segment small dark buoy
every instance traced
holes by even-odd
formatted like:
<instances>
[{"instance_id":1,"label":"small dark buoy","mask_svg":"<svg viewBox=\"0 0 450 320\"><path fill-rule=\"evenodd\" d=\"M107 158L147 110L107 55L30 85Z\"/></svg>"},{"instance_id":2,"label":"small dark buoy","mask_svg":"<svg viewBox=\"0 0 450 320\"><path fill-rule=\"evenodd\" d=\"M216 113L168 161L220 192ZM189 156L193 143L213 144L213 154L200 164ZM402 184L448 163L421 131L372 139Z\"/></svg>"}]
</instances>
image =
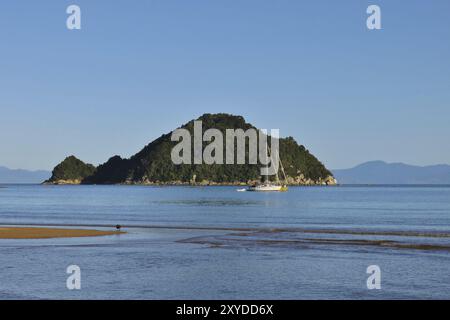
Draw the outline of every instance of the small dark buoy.
<instances>
[{"instance_id":1,"label":"small dark buoy","mask_svg":"<svg viewBox=\"0 0 450 320\"><path fill-rule=\"evenodd\" d=\"M121 225L116 225L116 230L119 231L121 230Z\"/></svg>"}]
</instances>

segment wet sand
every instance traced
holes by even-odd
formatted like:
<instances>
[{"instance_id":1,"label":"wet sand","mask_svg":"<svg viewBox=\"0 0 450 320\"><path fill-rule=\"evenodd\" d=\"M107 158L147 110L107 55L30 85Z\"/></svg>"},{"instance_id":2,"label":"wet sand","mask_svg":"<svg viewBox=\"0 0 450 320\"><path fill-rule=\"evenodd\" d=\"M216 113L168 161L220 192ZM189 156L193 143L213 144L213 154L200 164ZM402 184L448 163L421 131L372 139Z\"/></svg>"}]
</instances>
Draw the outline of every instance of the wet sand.
<instances>
[{"instance_id":1,"label":"wet sand","mask_svg":"<svg viewBox=\"0 0 450 320\"><path fill-rule=\"evenodd\" d=\"M83 229L42 228L32 227L0 227L0 239L38 239L61 238L88 237L106 236L109 235L122 234L125 232L113 231L106 231Z\"/></svg>"}]
</instances>

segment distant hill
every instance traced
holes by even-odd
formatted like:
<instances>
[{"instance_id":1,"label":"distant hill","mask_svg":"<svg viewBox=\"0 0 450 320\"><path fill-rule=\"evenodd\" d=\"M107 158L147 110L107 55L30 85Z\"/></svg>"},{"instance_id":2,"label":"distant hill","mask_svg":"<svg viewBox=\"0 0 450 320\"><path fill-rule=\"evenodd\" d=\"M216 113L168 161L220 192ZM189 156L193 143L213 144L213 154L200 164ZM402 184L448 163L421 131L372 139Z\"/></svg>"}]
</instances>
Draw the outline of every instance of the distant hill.
<instances>
[{"instance_id":1,"label":"distant hill","mask_svg":"<svg viewBox=\"0 0 450 320\"><path fill-rule=\"evenodd\" d=\"M15 170L0 166L0 184L11 184L40 183L50 177L51 173L47 171L42 170L36 171L20 170L22 169Z\"/></svg>"},{"instance_id":2,"label":"distant hill","mask_svg":"<svg viewBox=\"0 0 450 320\"><path fill-rule=\"evenodd\" d=\"M128 159L124 159L119 156L113 156L106 162L96 168L72 156L67 158L53 170L52 178L45 183L60 184L163 184L194 184L207 185L252 183L260 179L260 164L227 165L215 164L186 164L176 165L171 160L171 150L179 142L171 142L171 131L151 142L139 152ZM335 184L335 180L329 170L313 155L303 146L298 144L291 136L286 138L280 138L280 156L283 162L289 184L306 185L320 185ZM196 120L201 120L203 124L203 131L212 128L218 129L224 134L226 129L243 129L256 128L245 121L244 117L226 114L205 114ZM194 119L182 126L193 134Z\"/></svg>"},{"instance_id":3,"label":"distant hill","mask_svg":"<svg viewBox=\"0 0 450 320\"><path fill-rule=\"evenodd\" d=\"M65 184L80 184L85 178L90 176L94 174L96 170L95 166L90 164L86 164L74 156L70 156L65 159L53 169L50 179L45 182L57 181L62 182Z\"/></svg>"},{"instance_id":4,"label":"distant hill","mask_svg":"<svg viewBox=\"0 0 450 320\"><path fill-rule=\"evenodd\" d=\"M350 169L332 170L333 174L340 184L450 184L450 165L415 166L401 163L388 163L381 161L370 161L372 162L367 162Z\"/></svg>"}]
</instances>

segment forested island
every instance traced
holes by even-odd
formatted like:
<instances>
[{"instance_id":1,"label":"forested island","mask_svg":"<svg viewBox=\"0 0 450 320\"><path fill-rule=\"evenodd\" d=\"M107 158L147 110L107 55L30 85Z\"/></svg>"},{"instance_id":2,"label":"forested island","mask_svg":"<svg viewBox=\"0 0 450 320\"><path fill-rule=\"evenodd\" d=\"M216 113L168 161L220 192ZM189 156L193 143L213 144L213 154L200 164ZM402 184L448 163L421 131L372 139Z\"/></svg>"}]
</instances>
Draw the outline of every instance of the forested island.
<instances>
[{"instance_id":1,"label":"forested island","mask_svg":"<svg viewBox=\"0 0 450 320\"><path fill-rule=\"evenodd\" d=\"M51 178L43 183L50 184L128 184L151 185L238 185L252 184L261 180L260 173L261 164L204 164L173 164L171 157L172 148L178 143L171 140L172 131L151 142L136 154L127 159L116 156L111 157L108 161L96 167L94 165L85 163L74 156L69 156L54 168ZM337 183L332 174L323 164L302 145L298 144L292 137L279 138L279 152L285 171L288 185L333 185ZM226 129L241 129L246 130L255 127L245 121L244 117L226 114L205 114L196 120L201 120L203 124L203 131L214 127L224 133ZM180 127L189 130L193 135L194 127L194 119ZM204 142L205 146L209 142Z\"/></svg>"}]
</instances>

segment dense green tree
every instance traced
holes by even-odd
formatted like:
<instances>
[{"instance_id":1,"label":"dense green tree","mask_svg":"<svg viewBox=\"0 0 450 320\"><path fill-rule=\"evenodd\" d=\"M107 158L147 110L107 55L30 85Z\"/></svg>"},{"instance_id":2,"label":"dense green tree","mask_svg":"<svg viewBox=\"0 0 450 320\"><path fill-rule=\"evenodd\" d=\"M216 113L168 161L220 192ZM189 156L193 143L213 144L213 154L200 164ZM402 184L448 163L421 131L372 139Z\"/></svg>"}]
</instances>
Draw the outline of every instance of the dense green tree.
<instances>
[{"instance_id":1,"label":"dense green tree","mask_svg":"<svg viewBox=\"0 0 450 320\"><path fill-rule=\"evenodd\" d=\"M64 180L68 181L69 180L78 180L80 181L94 174L96 169L93 165L84 163L84 162L78 159L74 156L69 156L63 161L55 167L49 180L52 182Z\"/></svg>"}]
</instances>

